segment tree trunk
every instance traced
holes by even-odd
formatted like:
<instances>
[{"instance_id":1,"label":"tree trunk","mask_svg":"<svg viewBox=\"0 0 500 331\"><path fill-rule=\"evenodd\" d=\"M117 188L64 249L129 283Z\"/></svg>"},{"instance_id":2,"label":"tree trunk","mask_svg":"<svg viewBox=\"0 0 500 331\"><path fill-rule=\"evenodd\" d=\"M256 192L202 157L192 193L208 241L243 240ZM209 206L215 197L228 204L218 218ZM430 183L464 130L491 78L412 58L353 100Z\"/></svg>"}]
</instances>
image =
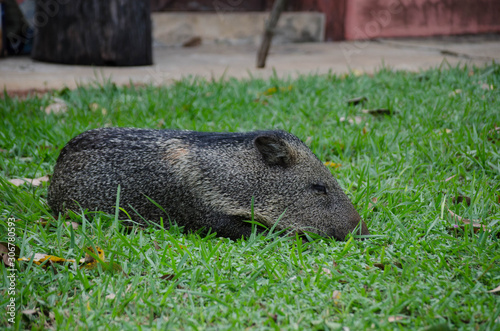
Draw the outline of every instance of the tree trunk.
<instances>
[{"instance_id":1,"label":"tree trunk","mask_svg":"<svg viewBox=\"0 0 500 331\"><path fill-rule=\"evenodd\" d=\"M86 65L131 66L152 64L152 40L150 10L150 0L81 0L49 1L37 0L36 4L35 17L35 36L32 54L32 58L36 60L66 64Z\"/></svg>"}]
</instances>

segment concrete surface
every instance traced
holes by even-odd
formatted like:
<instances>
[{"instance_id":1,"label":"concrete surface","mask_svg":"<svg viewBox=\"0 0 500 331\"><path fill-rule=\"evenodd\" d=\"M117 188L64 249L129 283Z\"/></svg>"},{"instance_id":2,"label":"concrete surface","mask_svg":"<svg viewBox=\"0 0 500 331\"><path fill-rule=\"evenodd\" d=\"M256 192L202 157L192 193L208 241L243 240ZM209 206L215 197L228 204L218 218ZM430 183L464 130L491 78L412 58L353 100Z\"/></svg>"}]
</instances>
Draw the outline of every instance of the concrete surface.
<instances>
[{"instance_id":1,"label":"concrete surface","mask_svg":"<svg viewBox=\"0 0 500 331\"><path fill-rule=\"evenodd\" d=\"M265 69L255 69L257 47L249 45L202 45L198 47L183 48L175 47L154 47L154 65L141 67L95 67L73 66L36 62L27 57L0 58L0 87L9 91L23 91L35 89L59 89L65 87L74 88L78 85L100 82L110 79L117 84L144 84L151 83L157 85L167 84L189 75L211 78L230 77L242 78L255 77L267 77L273 74L274 69L279 76L294 76L300 73L345 73L351 70L358 70L370 73L375 71L383 65L398 70L418 71L422 69L439 66L444 60L453 65L460 63L465 64L484 65L493 61L500 62L500 36L451 37L434 39L407 39L328 43L312 43L273 45Z\"/></svg>"},{"instance_id":2,"label":"concrete surface","mask_svg":"<svg viewBox=\"0 0 500 331\"><path fill-rule=\"evenodd\" d=\"M269 17L269 12L211 13L181 12L162 12L158 13L152 13L153 37L160 44L166 46L180 46L196 37L201 38L202 44L218 44L235 45L248 44L255 45L259 44L264 31L265 22ZM279 44L295 42L319 42L324 41L324 35L325 15L317 12L286 12L281 15L276 28L273 43Z\"/></svg>"}]
</instances>

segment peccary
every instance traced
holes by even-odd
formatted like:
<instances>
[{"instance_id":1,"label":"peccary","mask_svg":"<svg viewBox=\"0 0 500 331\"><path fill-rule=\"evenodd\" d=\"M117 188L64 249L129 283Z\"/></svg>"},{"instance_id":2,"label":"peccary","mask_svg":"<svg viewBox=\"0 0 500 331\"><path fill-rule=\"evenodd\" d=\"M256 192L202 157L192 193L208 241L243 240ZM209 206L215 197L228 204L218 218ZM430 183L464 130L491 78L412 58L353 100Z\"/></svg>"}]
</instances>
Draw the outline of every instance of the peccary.
<instances>
[{"instance_id":1,"label":"peccary","mask_svg":"<svg viewBox=\"0 0 500 331\"><path fill-rule=\"evenodd\" d=\"M248 221L252 216L252 196L254 220L271 228L283 213L275 229L289 229L299 232L307 231L342 240L357 227L362 235L369 234L367 227L328 169L298 137L283 131L260 131L244 133L214 133L187 131L120 128L105 128L87 131L73 138L61 151L51 179L48 195L48 204L55 213L62 213L69 209L79 211L80 208L114 213L118 184L121 188L120 204L136 222L143 222L143 218L158 223L162 217L167 225L173 221L189 230L210 229L218 235L235 239L251 235L252 226Z\"/></svg>"}]
</instances>

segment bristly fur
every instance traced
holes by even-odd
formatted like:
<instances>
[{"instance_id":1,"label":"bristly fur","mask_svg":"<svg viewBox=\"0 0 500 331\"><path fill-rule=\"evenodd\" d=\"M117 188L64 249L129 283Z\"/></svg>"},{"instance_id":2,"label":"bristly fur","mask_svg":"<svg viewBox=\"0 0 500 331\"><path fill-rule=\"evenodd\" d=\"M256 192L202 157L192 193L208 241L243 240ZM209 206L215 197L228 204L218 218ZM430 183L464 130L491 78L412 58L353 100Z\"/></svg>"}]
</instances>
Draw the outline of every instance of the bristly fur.
<instances>
[{"instance_id":1,"label":"bristly fur","mask_svg":"<svg viewBox=\"0 0 500 331\"><path fill-rule=\"evenodd\" d=\"M251 225L245 221L251 218L251 202L254 198L254 219L270 227L285 212L276 229L289 228L296 231L307 231L342 239L360 223L360 217L330 172L300 139L284 131L259 131L244 133L217 133L186 131L121 128L106 128L87 131L72 139L62 150L56 164L49 188L48 202L54 213L63 213L68 209L76 210L80 208L114 213L118 184L121 188L120 204L137 223L143 220L136 213L148 220L159 223L161 216L168 225L168 219L190 230L211 229L220 235L234 239L251 234ZM362 222L361 234L369 234L366 225ZM162 207L163 211L152 203L148 197Z\"/></svg>"}]
</instances>

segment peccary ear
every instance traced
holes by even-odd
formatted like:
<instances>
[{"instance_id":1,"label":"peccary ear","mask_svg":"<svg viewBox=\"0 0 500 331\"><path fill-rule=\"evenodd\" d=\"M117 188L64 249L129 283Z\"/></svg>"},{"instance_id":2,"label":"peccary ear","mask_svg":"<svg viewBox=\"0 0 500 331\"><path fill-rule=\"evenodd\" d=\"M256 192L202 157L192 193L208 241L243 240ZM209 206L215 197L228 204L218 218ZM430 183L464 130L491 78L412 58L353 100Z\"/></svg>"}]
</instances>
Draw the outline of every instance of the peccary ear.
<instances>
[{"instance_id":1,"label":"peccary ear","mask_svg":"<svg viewBox=\"0 0 500 331\"><path fill-rule=\"evenodd\" d=\"M290 166L293 162L293 158L290 149L286 143L280 138L274 135L260 135L255 138L254 143L256 147L261 154L265 162L269 165Z\"/></svg>"}]
</instances>

